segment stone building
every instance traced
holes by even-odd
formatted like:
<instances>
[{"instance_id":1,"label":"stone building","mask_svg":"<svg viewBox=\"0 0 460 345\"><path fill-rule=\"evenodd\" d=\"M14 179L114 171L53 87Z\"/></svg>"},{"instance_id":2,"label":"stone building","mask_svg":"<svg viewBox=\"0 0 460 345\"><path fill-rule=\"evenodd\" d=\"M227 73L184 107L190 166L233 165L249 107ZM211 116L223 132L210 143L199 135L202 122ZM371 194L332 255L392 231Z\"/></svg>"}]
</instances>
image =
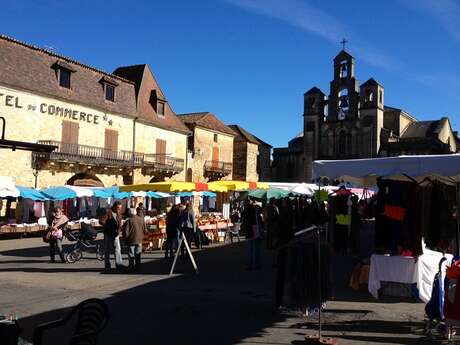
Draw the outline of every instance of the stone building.
<instances>
[{"instance_id":1,"label":"stone building","mask_svg":"<svg viewBox=\"0 0 460 345\"><path fill-rule=\"evenodd\" d=\"M456 143L458 139L447 118L436 121L428 121L418 122L413 116L402 110L385 105L385 88L372 77L361 85L357 80L355 58L343 49L333 60L333 75L328 96L317 87L312 88L304 94L303 131L295 138L291 140L287 148L275 148L273 154L273 175L277 181L311 181L312 161L319 159L341 159L366 158L402 154L439 154L457 152Z\"/></svg>"},{"instance_id":2,"label":"stone building","mask_svg":"<svg viewBox=\"0 0 460 345\"><path fill-rule=\"evenodd\" d=\"M53 185L69 184L110 186L116 184L142 183L169 178L185 180L184 162L189 131L175 115L147 65L118 68L112 75L58 54L0 35L0 115L6 119L6 139L49 144L57 147L51 154L42 154L19 151L0 150L0 158L3 163L0 167L0 175L15 176L18 185L43 187Z\"/></svg>"},{"instance_id":3,"label":"stone building","mask_svg":"<svg viewBox=\"0 0 460 345\"><path fill-rule=\"evenodd\" d=\"M238 125L228 125L236 134L234 142L233 167L233 180L254 181L269 181L271 176L270 166L271 156L271 145L264 142Z\"/></svg>"},{"instance_id":4,"label":"stone building","mask_svg":"<svg viewBox=\"0 0 460 345\"><path fill-rule=\"evenodd\" d=\"M189 137L188 146L187 168L186 177L187 181L204 182L219 180L231 180L233 171L233 158L234 138L236 134L213 114L209 112L198 112L200 113L179 114L178 116L193 134Z\"/></svg>"}]
</instances>

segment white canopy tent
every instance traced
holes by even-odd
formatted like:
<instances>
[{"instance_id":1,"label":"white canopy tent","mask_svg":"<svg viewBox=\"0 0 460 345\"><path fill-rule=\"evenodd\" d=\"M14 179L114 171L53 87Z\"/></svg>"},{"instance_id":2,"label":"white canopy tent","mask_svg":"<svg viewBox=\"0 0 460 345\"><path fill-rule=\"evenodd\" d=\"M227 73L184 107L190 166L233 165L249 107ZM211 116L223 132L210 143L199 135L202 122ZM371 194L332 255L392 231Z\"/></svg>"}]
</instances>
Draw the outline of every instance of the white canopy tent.
<instances>
[{"instance_id":1,"label":"white canopy tent","mask_svg":"<svg viewBox=\"0 0 460 345\"><path fill-rule=\"evenodd\" d=\"M13 198L19 197L20 193L20 191L16 188L14 178L7 176L0 176L0 198L11 197L15 197Z\"/></svg>"},{"instance_id":2,"label":"white canopy tent","mask_svg":"<svg viewBox=\"0 0 460 345\"><path fill-rule=\"evenodd\" d=\"M452 183L460 182L460 154L451 154L449 155L425 155L403 156L383 158L358 159L348 160L321 160L313 162L313 178L318 178L327 177L333 179L341 179L355 181L360 181L363 186L375 184L376 178L380 177L398 179L408 177L418 179L430 176L436 176Z\"/></svg>"},{"instance_id":3,"label":"white canopy tent","mask_svg":"<svg viewBox=\"0 0 460 345\"><path fill-rule=\"evenodd\" d=\"M457 188L457 203L460 204L460 154L447 154L445 155L425 155L403 156L383 158L360 159L348 160L322 160L313 162L313 175L314 179L326 177L334 179L353 179L353 181L360 181L363 186L375 185L377 177L396 179L406 178L420 180L426 177L436 178L445 183L455 184ZM457 248L457 253L460 253L460 247L459 243L460 235L460 220L457 218L457 234L456 238Z\"/></svg>"}]
</instances>

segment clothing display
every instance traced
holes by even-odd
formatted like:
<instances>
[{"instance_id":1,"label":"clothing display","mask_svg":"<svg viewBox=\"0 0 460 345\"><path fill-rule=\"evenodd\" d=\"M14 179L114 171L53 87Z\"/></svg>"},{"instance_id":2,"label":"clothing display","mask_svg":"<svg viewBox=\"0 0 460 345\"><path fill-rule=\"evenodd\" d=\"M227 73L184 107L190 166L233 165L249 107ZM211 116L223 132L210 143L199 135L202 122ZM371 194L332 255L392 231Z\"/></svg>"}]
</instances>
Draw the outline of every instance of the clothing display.
<instances>
[{"instance_id":1,"label":"clothing display","mask_svg":"<svg viewBox=\"0 0 460 345\"><path fill-rule=\"evenodd\" d=\"M435 250L447 251L451 242L455 236L456 228L455 210L457 203L455 186L447 185L439 181L432 181L426 178L421 184L414 181L378 180L379 191L377 197L375 236L376 248L393 253L398 253L398 247L411 252L415 256L422 255L422 237L428 248Z\"/></svg>"},{"instance_id":2,"label":"clothing display","mask_svg":"<svg viewBox=\"0 0 460 345\"><path fill-rule=\"evenodd\" d=\"M329 215L329 223L328 234L330 241L333 245L335 251L339 253L344 253L350 250L355 254L358 254L360 250L360 237L361 219L358 207L358 197L346 189L339 189L338 191L330 195L328 207Z\"/></svg>"},{"instance_id":3,"label":"clothing display","mask_svg":"<svg viewBox=\"0 0 460 345\"><path fill-rule=\"evenodd\" d=\"M318 280L318 251L317 244L305 241L301 241L289 245L280 251L277 265L278 269L277 274L277 304L291 308L303 310L318 307L318 302L323 303L330 297L330 282L329 267L330 263L329 252L329 248L326 244L321 246L321 301L319 301Z\"/></svg>"}]
</instances>

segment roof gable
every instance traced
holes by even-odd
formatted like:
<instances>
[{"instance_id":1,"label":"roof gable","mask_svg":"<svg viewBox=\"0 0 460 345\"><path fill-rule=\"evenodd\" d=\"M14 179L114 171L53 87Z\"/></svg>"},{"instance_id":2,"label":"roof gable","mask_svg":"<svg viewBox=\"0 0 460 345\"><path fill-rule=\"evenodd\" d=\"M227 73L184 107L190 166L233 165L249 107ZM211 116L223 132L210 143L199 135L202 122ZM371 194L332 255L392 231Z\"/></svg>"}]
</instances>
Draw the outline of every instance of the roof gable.
<instances>
[{"instance_id":1,"label":"roof gable","mask_svg":"<svg viewBox=\"0 0 460 345\"><path fill-rule=\"evenodd\" d=\"M135 84L137 107L137 113L139 117L159 127L170 130L174 130L182 132L189 132L186 126L178 118L166 98L149 66L145 64L117 68L114 73L122 76L130 80ZM154 106L156 107L155 101L160 100L165 102L164 116L157 114Z\"/></svg>"},{"instance_id":2,"label":"roof gable","mask_svg":"<svg viewBox=\"0 0 460 345\"><path fill-rule=\"evenodd\" d=\"M193 113L179 114L178 116L182 122L192 128L196 126L212 130L226 134L234 137L236 134L232 129L227 126L213 114L209 112L199 112L197 113Z\"/></svg>"},{"instance_id":3,"label":"roof gable","mask_svg":"<svg viewBox=\"0 0 460 345\"><path fill-rule=\"evenodd\" d=\"M227 127L230 127L234 132L238 134L238 136L242 138L247 142L258 145L261 143L256 139L257 138L248 132L243 128L237 125L230 125Z\"/></svg>"}]
</instances>

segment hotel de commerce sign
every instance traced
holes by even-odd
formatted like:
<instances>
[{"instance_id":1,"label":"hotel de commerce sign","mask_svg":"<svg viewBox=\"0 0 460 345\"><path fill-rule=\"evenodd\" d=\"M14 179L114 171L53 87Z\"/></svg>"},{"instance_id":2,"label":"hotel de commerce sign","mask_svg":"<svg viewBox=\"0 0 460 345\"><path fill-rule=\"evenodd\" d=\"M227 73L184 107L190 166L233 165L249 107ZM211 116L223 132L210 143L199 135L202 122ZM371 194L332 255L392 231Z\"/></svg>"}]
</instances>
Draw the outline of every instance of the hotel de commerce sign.
<instances>
[{"instance_id":1,"label":"hotel de commerce sign","mask_svg":"<svg viewBox=\"0 0 460 345\"><path fill-rule=\"evenodd\" d=\"M59 106L50 102L44 102L41 100L35 103L21 99L21 96L15 95L11 93L4 92L0 90L0 107L7 107L26 110L61 118L71 119L76 121L85 122L97 125L103 121L109 123L107 124L112 125L112 120L109 120L106 114L89 113L65 106ZM29 99L32 97L23 97Z\"/></svg>"}]
</instances>

